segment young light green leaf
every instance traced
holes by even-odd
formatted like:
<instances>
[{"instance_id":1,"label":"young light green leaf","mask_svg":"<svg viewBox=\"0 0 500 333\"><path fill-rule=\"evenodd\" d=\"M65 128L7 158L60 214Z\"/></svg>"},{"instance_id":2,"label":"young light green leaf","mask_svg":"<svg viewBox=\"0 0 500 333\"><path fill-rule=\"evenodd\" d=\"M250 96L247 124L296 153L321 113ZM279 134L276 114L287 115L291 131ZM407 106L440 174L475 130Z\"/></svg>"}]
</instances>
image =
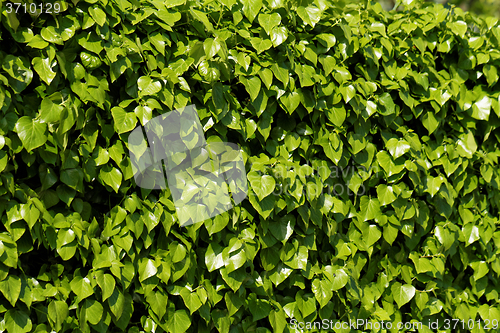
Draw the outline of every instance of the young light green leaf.
<instances>
[{"instance_id":1,"label":"young light green leaf","mask_svg":"<svg viewBox=\"0 0 500 333\"><path fill-rule=\"evenodd\" d=\"M307 7L301 6L300 5L297 9L297 13L299 16L303 21L305 23L309 25L313 28L320 21L321 17L321 10L311 5Z\"/></svg>"},{"instance_id":2,"label":"young light green leaf","mask_svg":"<svg viewBox=\"0 0 500 333\"><path fill-rule=\"evenodd\" d=\"M8 301L14 307L18 299L21 291L21 287L22 283L20 278L16 275L10 274L6 279L0 282L0 290L3 295Z\"/></svg>"},{"instance_id":3,"label":"young light green leaf","mask_svg":"<svg viewBox=\"0 0 500 333\"><path fill-rule=\"evenodd\" d=\"M15 127L17 133L25 149L29 152L34 149L43 145L47 140L47 124L31 118L27 116L23 116L17 120Z\"/></svg>"},{"instance_id":4,"label":"young light green leaf","mask_svg":"<svg viewBox=\"0 0 500 333\"><path fill-rule=\"evenodd\" d=\"M410 146L406 140L402 139L399 140L395 138L390 138L386 143L386 147L389 151L395 160L396 159L408 152L410 148Z\"/></svg>"},{"instance_id":5,"label":"young light green leaf","mask_svg":"<svg viewBox=\"0 0 500 333\"><path fill-rule=\"evenodd\" d=\"M52 69L57 65L57 62L54 58L51 62L49 58L45 58L35 57L32 61L33 67L43 81L50 85L57 73Z\"/></svg>"},{"instance_id":6,"label":"young light green leaf","mask_svg":"<svg viewBox=\"0 0 500 333\"><path fill-rule=\"evenodd\" d=\"M391 287L391 289L394 299L396 302L399 308L400 308L411 300L415 295L415 289L416 288L411 285L407 284L403 285L402 284L398 282L394 282Z\"/></svg>"},{"instance_id":7,"label":"young light green leaf","mask_svg":"<svg viewBox=\"0 0 500 333\"><path fill-rule=\"evenodd\" d=\"M254 101L257 97L261 89L261 81L258 77L254 76L250 78L240 77L240 82L242 82L250 96L251 100Z\"/></svg>"},{"instance_id":8,"label":"young light green leaf","mask_svg":"<svg viewBox=\"0 0 500 333\"><path fill-rule=\"evenodd\" d=\"M100 170L99 175L99 176L103 182L111 187L117 194L119 189L122 182L122 174L120 170L110 165L106 165Z\"/></svg>"},{"instance_id":9,"label":"young light green leaf","mask_svg":"<svg viewBox=\"0 0 500 333\"><path fill-rule=\"evenodd\" d=\"M271 36L271 32L274 27L278 26L281 22L281 17L279 13L268 14L260 13L258 17L259 24L260 24L268 35Z\"/></svg>"},{"instance_id":10,"label":"young light green leaf","mask_svg":"<svg viewBox=\"0 0 500 333\"><path fill-rule=\"evenodd\" d=\"M247 177L250 182L251 187L257 196L261 201L266 197L271 194L274 190L276 185L275 179L271 176L267 175L261 175L255 171L250 171L247 175Z\"/></svg>"}]
</instances>

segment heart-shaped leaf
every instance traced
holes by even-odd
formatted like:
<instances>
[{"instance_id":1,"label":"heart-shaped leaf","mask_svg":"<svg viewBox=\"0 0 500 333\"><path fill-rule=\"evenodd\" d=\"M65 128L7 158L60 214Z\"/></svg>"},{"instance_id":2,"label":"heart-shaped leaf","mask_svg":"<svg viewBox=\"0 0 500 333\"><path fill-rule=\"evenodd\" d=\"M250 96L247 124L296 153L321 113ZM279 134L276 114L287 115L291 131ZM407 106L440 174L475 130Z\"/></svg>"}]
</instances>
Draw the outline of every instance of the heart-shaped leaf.
<instances>
[{"instance_id":1,"label":"heart-shaped leaf","mask_svg":"<svg viewBox=\"0 0 500 333\"><path fill-rule=\"evenodd\" d=\"M251 186L253 190L257 196L261 201L266 197L274 191L276 184L275 180L272 176L268 175L261 175L254 171L250 171L247 175L247 177L250 182Z\"/></svg>"},{"instance_id":2,"label":"heart-shaped leaf","mask_svg":"<svg viewBox=\"0 0 500 333\"><path fill-rule=\"evenodd\" d=\"M264 29L266 33L270 36L271 36L271 32L274 27L278 26L281 22L281 17L279 13L267 14L260 13L258 19L259 23Z\"/></svg>"},{"instance_id":3,"label":"heart-shaped leaf","mask_svg":"<svg viewBox=\"0 0 500 333\"><path fill-rule=\"evenodd\" d=\"M15 126L16 131L25 149L29 152L34 149L43 145L47 140L47 124L31 118L27 116L22 116L24 117L19 118Z\"/></svg>"}]
</instances>

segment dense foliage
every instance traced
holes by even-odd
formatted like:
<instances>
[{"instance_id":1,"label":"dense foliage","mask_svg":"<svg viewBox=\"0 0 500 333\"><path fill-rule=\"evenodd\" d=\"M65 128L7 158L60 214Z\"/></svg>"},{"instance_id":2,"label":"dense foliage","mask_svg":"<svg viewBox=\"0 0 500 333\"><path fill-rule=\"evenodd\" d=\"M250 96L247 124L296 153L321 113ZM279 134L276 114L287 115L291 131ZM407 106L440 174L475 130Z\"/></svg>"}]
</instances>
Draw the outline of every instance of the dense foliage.
<instances>
[{"instance_id":1,"label":"dense foliage","mask_svg":"<svg viewBox=\"0 0 500 333\"><path fill-rule=\"evenodd\" d=\"M423 322L419 332L432 332L435 324L447 332L489 332L500 317L498 287L500 270L499 193L500 91L498 69L500 62L500 27L495 18L480 19L460 10L405 0L403 12L385 12L378 3L337 6L328 1L244 0L204 1L75 0L61 3L61 13L30 15L21 6L17 14L8 12L4 1L1 16L0 89L0 331L11 332L233 332L289 332L307 322L372 320L395 323L390 332L406 331L395 327L397 322ZM248 199L230 211L192 226L179 227L169 190L144 190L135 185L127 145L129 132L156 116L195 103L208 142L235 142L243 149L249 188ZM461 319L460 325L450 329L450 319ZM334 331L372 331L347 328Z\"/></svg>"}]
</instances>

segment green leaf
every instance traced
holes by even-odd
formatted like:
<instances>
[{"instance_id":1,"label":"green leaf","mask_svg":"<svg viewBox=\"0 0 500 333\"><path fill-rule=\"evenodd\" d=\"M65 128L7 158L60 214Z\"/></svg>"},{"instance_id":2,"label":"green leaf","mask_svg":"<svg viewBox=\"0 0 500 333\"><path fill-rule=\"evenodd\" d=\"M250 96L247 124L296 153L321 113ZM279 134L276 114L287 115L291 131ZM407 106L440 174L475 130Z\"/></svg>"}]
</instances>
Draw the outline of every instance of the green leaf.
<instances>
[{"instance_id":1,"label":"green leaf","mask_svg":"<svg viewBox=\"0 0 500 333\"><path fill-rule=\"evenodd\" d=\"M195 311L197 311L202 305L202 304L196 292L192 292L187 288L183 288L180 293L181 296L186 306L190 311L191 316Z\"/></svg>"},{"instance_id":2,"label":"green leaf","mask_svg":"<svg viewBox=\"0 0 500 333\"><path fill-rule=\"evenodd\" d=\"M389 151L395 160L396 159L408 152L410 148L410 146L406 140L402 139L399 140L395 138L392 138L386 142L386 147Z\"/></svg>"},{"instance_id":3,"label":"green leaf","mask_svg":"<svg viewBox=\"0 0 500 333\"><path fill-rule=\"evenodd\" d=\"M451 25L451 29L455 34L461 36L459 37L464 38L464 36L467 30L467 23L463 21L460 20L455 22L450 23Z\"/></svg>"},{"instance_id":4,"label":"green leaf","mask_svg":"<svg viewBox=\"0 0 500 333\"><path fill-rule=\"evenodd\" d=\"M465 157L469 159L471 159L478 147L473 135L474 134L470 131L469 130L467 134L463 134L459 136L459 140L457 142L456 150L460 156Z\"/></svg>"},{"instance_id":5,"label":"green leaf","mask_svg":"<svg viewBox=\"0 0 500 333\"><path fill-rule=\"evenodd\" d=\"M254 76L252 76L252 77L248 79L244 77L240 77L240 81L245 87L250 96L252 103L257 97L261 89L261 81L258 77Z\"/></svg>"},{"instance_id":6,"label":"green leaf","mask_svg":"<svg viewBox=\"0 0 500 333\"><path fill-rule=\"evenodd\" d=\"M152 119L152 110L149 106L145 105L138 105L134 110L134 112L139 120L140 120L141 125L145 125L148 121Z\"/></svg>"},{"instance_id":7,"label":"green leaf","mask_svg":"<svg viewBox=\"0 0 500 333\"><path fill-rule=\"evenodd\" d=\"M110 296L107 301L108 301L109 307L114 316L118 318L119 318L123 316L126 305L126 297L119 288L115 288Z\"/></svg>"},{"instance_id":8,"label":"green leaf","mask_svg":"<svg viewBox=\"0 0 500 333\"><path fill-rule=\"evenodd\" d=\"M268 316L272 308L268 301L264 299L258 299L256 294L254 293L253 293L249 295L248 300L249 308L250 312L252 315L252 320L255 322L264 318Z\"/></svg>"},{"instance_id":9,"label":"green leaf","mask_svg":"<svg viewBox=\"0 0 500 333\"><path fill-rule=\"evenodd\" d=\"M157 268L152 260L150 259L143 258L140 262L138 267L139 275L139 282L141 282L150 277L154 276L157 272Z\"/></svg>"},{"instance_id":10,"label":"green leaf","mask_svg":"<svg viewBox=\"0 0 500 333\"><path fill-rule=\"evenodd\" d=\"M300 104L300 96L297 92L293 91L295 92L289 92L281 96L280 100L283 104L285 107L286 111L290 114L292 114Z\"/></svg>"},{"instance_id":11,"label":"green leaf","mask_svg":"<svg viewBox=\"0 0 500 333\"><path fill-rule=\"evenodd\" d=\"M321 10L311 5L307 7L299 6L297 9L297 13L299 16L303 21L305 23L309 25L314 28L315 25L320 21L321 15Z\"/></svg>"},{"instance_id":12,"label":"green leaf","mask_svg":"<svg viewBox=\"0 0 500 333\"><path fill-rule=\"evenodd\" d=\"M338 107L334 106L326 110L328 119L337 127L341 127L345 120L347 115L347 111L343 105L339 105Z\"/></svg>"},{"instance_id":13,"label":"green leaf","mask_svg":"<svg viewBox=\"0 0 500 333\"><path fill-rule=\"evenodd\" d=\"M272 41L268 39L256 38L253 37L249 39L252 46L257 52L257 54L259 54L267 50L273 46Z\"/></svg>"},{"instance_id":14,"label":"green leaf","mask_svg":"<svg viewBox=\"0 0 500 333\"><path fill-rule=\"evenodd\" d=\"M367 196L362 196L360 202L360 212L359 217L362 222L370 220L375 219L381 214L380 208L380 204L379 199L374 199L370 198Z\"/></svg>"},{"instance_id":15,"label":"green leaf","mask_svg":"<svg viewBox=\"0 0 500 333\"><path fill-rule=\"evenodd\" d=\"M116 283L114 277L109 274L101 274L97 276L97 283L101 289L102 298L102 302L103 302L111 296L115 288Z\"/></svg>"},{"instance_id":16,"label":"green leaf","mask_svg":"<svg viewBox=\"0 0 500 333\"><path fill-rule=\"evenodd\" d=\"M497 67L489 64L485 64L483 68L483 73L484 73L488 83L489 87L493 86L498 80L499 79Z\"/></svg>"},{"instance_id":17,"label":"green leaf","mask_svg":"<svg viewBox=\"0 0 500 333\"><path fill-rule=\"evenodd\" d=\"M100 322L103 315L103 306L99 302L94 299L87 298L81 303L80 314L79 318L81 322L87 322L87 321L93 325L97 325Z\"/></svg>"},{"instance_id":18,"label":"green leaf","mask_svg":"<svg viewBox=\"0 0 500 333\"><path fill-rule=\"evenodd\" d=\"M176 333L181 333L186 332L191 325L191 319L186 310L178 310L176 311L168 314L168 318L167 325L169 332Z\"/></svg>"},{"instance_id":19,"label":"green leaf","mask_svg":"<svg viewBox=\"0 0 500 333\"><path fill-rule=\"evenodd\" d=\"M332 283L332 288L335 292L336 291L342 288L348 283L349 279L349 277L343 268L340 268L335 271Z\"/></svg>"},{"instance_id":20,"label":"green leaf","mask_svg":"<svg viewBox=\"0 0 500 333\"><path fill-rule=\"evenodd\" d=\"M151 77L147 76L141 76L138 80L137 82L139 91L141 96L155 95L156 94L162 89L162 86L160 81L154 81Z\"/></svg>"},{"instance_id":21,"label":"green leaf","mask_svg":"<svg viewBox=\"0 0 500 333\"><path fill-rule=\"evenodd\" d=\"M80 57L82 61L82 63L85 67L86 68L91 70L100 67L102 63L99 57L91 53L84 51L80 53Z\"/></svg>"},{"instance_id":22,"label":"green leaf","mask_svg":"<svg viewBox=\"0 0 500 333\"><path fill-rule=\"evenodd\" d=\"M224 266L224 263L222 255L223 248L219 245L216 243L210 243L207 249L207 251L205 255L205 263L207 267L209 272L211 272L220 268Z\"/></svg>"},{"instance_id":23,"label":"green leaf","mask_svg":"<svg viewBox=\"0 0 500 333\"><path fill-rule=\"evenodd\" d=\"M47 124L31 118L27 116L22 116L24 117L19 118L15 126L16 131L23 144L24 148L29 152L38 147L42 146L47 140Z\"/></svg>"},{"instance_id":24,"label":"green leaf","mask_svg":"<svg viewBox=\"0 0 500 333\"><path fill-rule=\"evenodd\" d=\"M390 94L386 92L379 96L378 95L378 100L381 106L382 106L382 110L380 110L382 115L387 116L392 114L395 113L395 105L393 100Z\"/></svg>"},{"instance_id":25,"label":"green leaf","mask_svg":"<svg viewBox=\"0 0 500 333\"><path fill-rule=\"evenodd\" d=\"M165 315L167 307L167 303L168 299L167 295L163 292L159 290L155 290L157 291L152 291L147 294L146 296L146 300L155 314L161 319ZM182 291L181 294L182 296Z\"/></svg>"},{"instance_id":26,"label":"green leaf","mask_svg":"<svg viewBox=\"0 0 500 333\"><path fill-rule=\"evenodd\" d=\"M472 117L479 120L489 120L489 117L491 109L492 102L490 98L487 96L483 96L483 97L479 99L473 104L472 109L473 110Z\"/></svg>"},{"instance_id":27,"label":"green leaf","mask_svg":"<svg viewBox=\"0 0 500 333\"><path fill-rule=\"evenodd\" d=\"M281 26L279 27L274 27L271 32L270 36L274 47L277 47L287 40L288 36L288 31L286 27Z\"/></svg>"},{"instance_id":28,"label":"green leaf","mask_svg":"<svg viewBox=\"0 0 500 333\"><path fill-rule=\"evenodd\" d=\"M480 235L479 228L471 223L469 223L462 227L462 232L464 236L466 242L466 246L468 246L476 241L480 240Z\"/></svg>"},{"instance_id":29,"label":"green leaf","mask_svg":"<svg viewBox=\"0 0 500 333\"><path fill-rule=\"evenodd\" d=\"M208 38L204 41L203 46L206 56L208 60L212 58L220 51L221 47L221 45L217 39Z\"/></svg>"},{"instance_id":30,"label":"green leaf","mask_svg":"<svg viewBox=\"0 0 500 333\"><path fill-rule=\"evenodd\" d=\"M24 311L20 311L15 309L9 309L5 314L4 321L5 319L5 326L6 332L13 333L24 333L31 332L32 328L32 324L31 320L28 315Z\"/></svg>"},{"instance_id":31,"label":"green leaf","mask_svg":"<svg viewBox=\"0 0 500 333\"><path fill-rule=\"evenodd\" d=\"M90 7L88 10L89 15L90 15L98 25L102 27L106 22L106 15L104 11L101 8L97 7Z\"/></svg>"},{"instance_id":32,"label":"green leaf","mask_svg":"<svg viewBox=\"0 0 500 333\"><path fill-rule=\"evenodd\" d=\"M131 131L135 128L137 122L137 118L134 112L127 112L119 107L112 107L111 111L114 121L114 125L118 132L120 134Z\"/></svg>"},{"instance_id":33,"label":"green leaf","mask_svg":"<svg viewBox=\"0 0 500 333\"><path fill-rule=\"evenodd\" d=\"M100 169L99 176L103 182L111 187L117 194L119 189L122 182L122 175L121 171L117 168L113 167L109 165L105 165L101 170Z\"/></svg>"},{"instance_id":34,"label":"green leaf","mask_svg":"<svg viewBox=\"0 0 500 333\"><path fill-rule=\"evenodd\" d=\"M21 287L22 283L20 278L16 275L10 274L5 280L1 281L0 282L0 291L13 307L16 303L19 297L21 291Z\"/></svg>"},{"instance_id":35,"label":"green leaf","mask_svg":"<svg viewBox=\"0 0 500 333\"><path fill-rule=\"evenodd\" d=\"M55 301L51 301L48 307L48 316L50 320L53 324L53 328L57 331L60 331L62 328L62 326L68 316L69 312L69 309L67 303L63 301L57 301L53 300Z\"/></svg>"},{"instance_id":36,"label":"green leaf","mask_svg":"<svg viewBox=\"0 0 500 333\"><path fill-rule=\"evenodd\" d=\"M415 295L415 288L411 285L407 284L403 285L402 284L398 282L394 282L391 287L392 294L399 308L400 308L411 300Z\"/></svg>"},{"instance_id":37,"label":"green leaf","mask_svg":"<svg viewBox=\"0 0 500 333\"><path fill-rule=\"evenodd\" d=\"M63 45L63 40L60 35L56 30L57 29L53 26L49 26L47 27L43 27L40 34L43 39L48 42L53 43L60 45Z\"/></svg>"},{"instance_id":38,"label":"green leaf","mask_svg":"<svg viewBox=\"0 0 500 333\"><path fill-rule=\"evenodd\" d=\"M9 74L8 82L10 86L16 94L20 94L31 82L33 77L33 73L30 67L29 61L28 61L22 56L18 57L8 54L3 60L2 65L2 69Z\"/></svg>"},{"instance_id":39,"label":"green leaf","mask_svg":"<svg viewBox=\"0 0 500 333\"><path fill-rule=\"evenodd\" d=\"M343 84L339 89L343 97L346 104L354 97L356 93L356 89L353 85L349 84Z\"/></svg>"},{"instance_id":40,"label":"green leaf","mask_svg":"<svg viewBox=\"0 0 500 333\"><path fill-rule=\"evenodd\" d=\"M422 119L422 123L424 127L428 130L430 136L438 127L439 126L439 122L436 119L433 112L429 111L428 111L423 115Z\"/></svg>"},{"instance_id":41,"label":"green leaf","mask_svg":"<svg viewBox=\"0 0 500 333\"><path fill-rule=\"evenodd\" d=\"M268 14L260 13L258 17L259 24L260 24L268 35L271 36L272 29L277 26L281 23L281 17L279 13Z\"/></svg>"},{"instance_id":42,"label":"green leaf","mask_svg":"<svg viewBox=\"0 0 500 333\"><path fill-rule=\"evenodd\" d=\"M39 118L43 121L41 122L50 123L55 123L60 121L61 120L61 116L64 109L64 107L60 105L54 103L51 99L47 98L44 98L41 103L40 108L40 114Z\"/></svg>"},{"instance_id":43,"label":"green leaf","mask_svg":"<svg viewBox=\"0 0 500 333\"><path fill-rule=\"evenodd\" d=\"M316 299L320 305L321 309L322 308L328 304L333 295L332 288L331 284L327 281L326 280L314 279L312 283L312 290L315 295Z\"/></svg>"},{"instance_id":44,"label":"green leaf","mask_svg":"<svg viewBox=\"0 0 500 333\"><path fill-rule=\"evenodd\" d=\"M387 205L393 202L396 200L396 196L395 196L393 191L392 186L388 186L384 184L381 184L377 186L377 195L380 202L380 205L383 206Z\"/></svg>"},{"instance_id":45,"label":"green leaf","mask_svg":"<svg viewBox=\"0 0 500 333\"><path fill-rule=\"evenodd\" d=\"M57 247L59 248L72 242L75 240L75 234L73 230L68 228L69 229L61 229L58 231L57 238Z\"/></svg>"},{"instance_id":46,"label":"green leaf","mask_svg":"<svg viewBox=\"0 0 500 333\"><path fill-rule=\"evenodd\" d=\"M56 76L57 73L52 69L57 65L57 62L54 58L51 62L49 58L45 58L35 57L32 61L33 66L35 70L43 81L45 81L49 86L53 80Z\"/></svg>"},{"instance_id":47,"label":"green leaf","mask_svg":"<svg viewBox=\"0 0 500 333\"><path fill-rule=\"evenodd\" d=\"M271 176L267 175L261 175L255 171L250 171L247 175L247 177L250 182L251 187L261 202L265 197L271 194L274 190L276 185L275 179Z\"/></svg>"},{"instance_id":48,"label":"green leaf","mask_svg":"<svg viewBox=\"0 0 500 333\"><path fill-rule=\"evenodd\" d=\"M378 241L382 235L382 234L376 225L370 225L369 227L364 229L363 232L363 240L365 244L368 248L370 247Z\"/></svg>"},{"instance_id":49,"label":"green leaf","mask_svg":"<svg viewBox=\"0 0 500 333\"><path fill-rule=\"evenodd\" d=\"M263 5L262 0L240 0L240 1L243 5L243 12L244 14L250 22L251 23L252 23L257 15L260 11Z\"/></svg>"},{"instance_id":50,"label":"green leaf","mask_svg":"<svg viewBox=\"0 0 500 333\"><path fill-rule=\"evenodd\" d=\"M90 283L90 281L86 276L85 278L79 275L76 275L70 284L71 288L71 292L72 291L78 296L79 300L82 300L94 294L94 291Z\"/></svg>"}]
</instances>

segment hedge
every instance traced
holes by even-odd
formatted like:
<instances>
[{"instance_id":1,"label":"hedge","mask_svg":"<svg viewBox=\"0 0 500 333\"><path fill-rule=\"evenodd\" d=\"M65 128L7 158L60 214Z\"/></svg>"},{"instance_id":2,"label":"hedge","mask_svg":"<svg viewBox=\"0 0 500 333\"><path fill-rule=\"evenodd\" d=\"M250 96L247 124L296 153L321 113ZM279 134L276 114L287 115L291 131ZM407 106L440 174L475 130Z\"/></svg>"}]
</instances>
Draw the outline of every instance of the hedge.
<instances>
[{"instance_id":1,"label":"hedge","mask_svg":"<svg viewBox=\"0 0 500 333\"><path fill-rule=\"evenodd\" d=\"M416 332L496 331L499 312L500 239L499 224L500 91L498 69L500 62L500 26L495 18L479 18L458 8L408 0L403 0L401 10L386 12L376 3L344 4L327 1L243 0L200 1L74 0L59 3L59 13L47 13L48 5L39 7L45 12L31 15L27 4L9 13L9 2L3 2L0 32L0 262L0 332L229 332L374 331L382 321L388 332L413 331L396 324L417 325ZM170 190L148 190L135 185L128 148L128 134L154 117L195 104L207 142L231 142L242 148L248 183L248 198L227 212L184 228L179 225ZM351 325L361 321L374 327Z\"/></svg>"}]
</instances>

